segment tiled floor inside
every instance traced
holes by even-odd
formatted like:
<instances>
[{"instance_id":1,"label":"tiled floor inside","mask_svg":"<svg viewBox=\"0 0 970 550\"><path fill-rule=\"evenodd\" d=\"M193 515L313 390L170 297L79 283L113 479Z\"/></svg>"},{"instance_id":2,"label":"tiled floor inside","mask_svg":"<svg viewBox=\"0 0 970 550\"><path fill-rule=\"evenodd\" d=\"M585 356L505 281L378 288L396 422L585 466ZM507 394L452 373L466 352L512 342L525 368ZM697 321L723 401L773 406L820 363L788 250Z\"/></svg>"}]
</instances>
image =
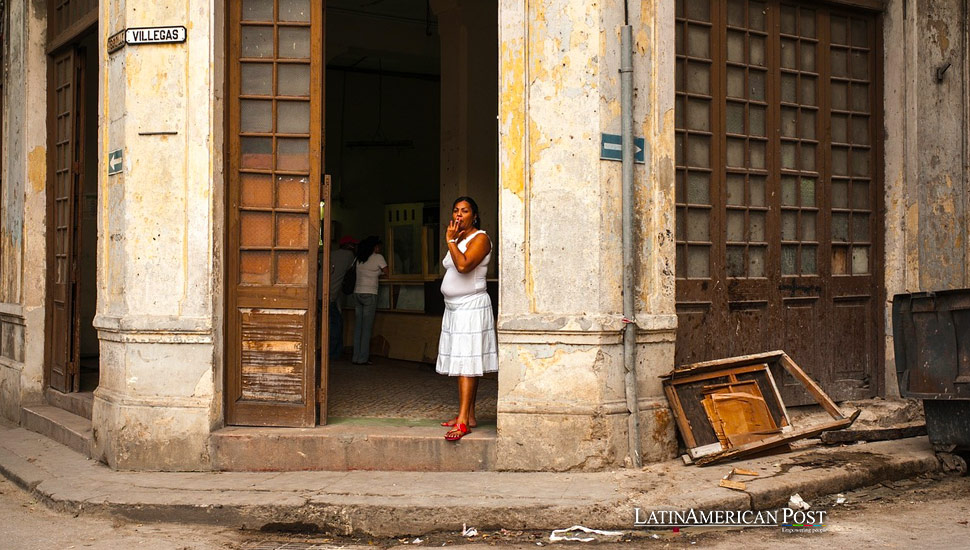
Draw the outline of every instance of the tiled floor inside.
<instances>
[{"instance_id":1,"label":"tiled floor inside","mask_svg":"<svg viewBox=\"0 0 970 550\"><path fill-rule=\"evenodd\" d=\"M331 422L349 418L371 418L439 421L454 417L458 407L457 379L437 374L431 365L371 356L372 365L354 365L347 359L333 360L330 365L328 396L328 416ZM493 374L480 379L476 408L478 424L494 423L496 416L497 394L497 380Z\"/></svg>"}]
</instances>

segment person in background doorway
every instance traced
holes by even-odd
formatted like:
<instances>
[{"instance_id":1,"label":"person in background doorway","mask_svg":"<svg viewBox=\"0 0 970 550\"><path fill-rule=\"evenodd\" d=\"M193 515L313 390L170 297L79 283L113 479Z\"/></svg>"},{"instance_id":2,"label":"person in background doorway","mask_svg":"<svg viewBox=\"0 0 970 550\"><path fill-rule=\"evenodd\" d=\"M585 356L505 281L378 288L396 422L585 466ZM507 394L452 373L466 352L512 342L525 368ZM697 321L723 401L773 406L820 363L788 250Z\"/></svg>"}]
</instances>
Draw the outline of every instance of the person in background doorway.
<instances>
[{"instance_id":1,"label":"person in background doorway","mask_svg":"<svg viewBox=\"0 0 970 550\"><path fill-rule=\"evenodd\" d=\"M355 248L359 241L350 236L343 236L339 242L339 248L331 252L330 261L329 310L329 357L338 358L343 352L343 321L339 298L342 293L342 283L347 272L353 264L355 256Z\"/></svg>"},{"instance_id":2,"label":"person in background doorway","mask_svg":"<svg viewBox=\"0 0 970 550\"><path fill-rule=\"evenodd\" d=\"M356 275L356 285L353 296L355 310L354 348L352 362L356 364L372 364L369 360L370 343L374 319L376 314L378 287L378 279L388 275L388 265L381 253L381 240L375 236L369 236L359 243L357 252Z\"/></svg>"},{"instance_id":3,"label":"person in background doorway","mask_svg":"<svg viewBox=\"0 0 970 550\"><path fill-rule=\"evenodd\" d=\"M478 206L472 198L463 196L455 200L451 219L446 232L448 251L442 262L446 270L441 286L445 304L436 368L437 373L458 377L459 411L457 417L441 424L452 428L444 437L450 441L457 441L469 432L469 427L476 427L475 408L479 378L485 373L498 371L497 341L491 300L486 291L486 276L491 250L490 238L481 230Z\"/></svg>"}]
</instances>

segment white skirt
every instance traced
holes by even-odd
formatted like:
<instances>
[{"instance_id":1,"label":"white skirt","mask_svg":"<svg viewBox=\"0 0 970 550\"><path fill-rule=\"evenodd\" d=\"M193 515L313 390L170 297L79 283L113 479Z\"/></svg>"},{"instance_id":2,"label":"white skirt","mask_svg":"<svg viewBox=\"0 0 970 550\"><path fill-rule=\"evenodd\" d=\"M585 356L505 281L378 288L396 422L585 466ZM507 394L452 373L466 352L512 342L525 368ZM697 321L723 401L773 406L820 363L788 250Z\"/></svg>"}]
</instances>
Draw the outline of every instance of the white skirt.
<instances>
[{"instance_id":1,"label":"white skirt","mask_svg":"<svg viewBox=\"0 0 970 550\"><path fill-rule=\"evenodd\" d=\"M450 376L480 376L488 372L498 372L497 341L491 302L488 293L481 292L476 294L454 298L445 298L445 310L443 315L436 369L438 373Z\"/></svg>"}]
</instances>

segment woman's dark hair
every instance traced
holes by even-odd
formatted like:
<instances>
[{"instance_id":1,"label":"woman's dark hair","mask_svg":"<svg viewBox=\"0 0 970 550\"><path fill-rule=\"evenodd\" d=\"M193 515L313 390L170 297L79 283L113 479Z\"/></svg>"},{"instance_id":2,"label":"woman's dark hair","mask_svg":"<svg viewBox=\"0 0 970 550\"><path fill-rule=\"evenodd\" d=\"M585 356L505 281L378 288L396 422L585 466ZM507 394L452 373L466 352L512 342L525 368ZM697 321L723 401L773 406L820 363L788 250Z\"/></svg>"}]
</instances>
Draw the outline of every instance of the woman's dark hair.
<instances>
[{"instance_id":1,"label":"woman's dark hair","mask_svg":"<svg viewBox=\"0 0 970 550\"><path fill-rule=\"evenodd\" d=\"M476 202L471 197L465 196L459 196L454 202L452 206L452 212L459 202L466 202L470 205L475 218L473 223L473 227L477 229L481 229L481 223L480 219L478 206Z\"/></svg>"},{"instance_id":2,"label":"woman's dark hair","mask_svg":"<svg viewBox=\"0 0 970 550\"><path fill-rule=\"evenodd\" d=\"M374 251L376 246L382 244L382 242L380 238L376 236L368 236L359 243L357 250L357 258L358 262L363 263L367 261Z\"/></svg>"}]
</instances>

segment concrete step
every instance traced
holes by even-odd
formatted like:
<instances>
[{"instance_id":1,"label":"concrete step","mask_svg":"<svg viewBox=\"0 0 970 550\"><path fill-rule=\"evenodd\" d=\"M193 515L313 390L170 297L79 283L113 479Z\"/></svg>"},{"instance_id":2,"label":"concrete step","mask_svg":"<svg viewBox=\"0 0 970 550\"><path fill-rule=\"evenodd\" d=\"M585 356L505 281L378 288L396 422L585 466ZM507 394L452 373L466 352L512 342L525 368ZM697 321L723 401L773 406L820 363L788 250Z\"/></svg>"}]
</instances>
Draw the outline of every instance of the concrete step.
<instances>
[{"instance_id":1,"label":"concrete step","mask_svg":"<svg viewBox=\"0 0 970 550\"><path fill-rule=\"evenodd\" d=\"M21 425L25 428L48 437L80 453L86 457L90 457L93 437L91 420L71 413L60 408L49 405L30 405L22 408Z\"/></svg>"},{"instance_id":2,"label":"concrete step","mask_svg":"<svg viewBox=\"0 0 970 550\"><path fill-rule=\"evenodd\" d=\"M443 436L447 429L436 425L397 425L389 423L340 423L312 428L279 428L227 427L212 433L210 441L214 469L227 471L382 470L407 471L486 471L491 469L495 461L496 431L494 425L480 426L457 442L445 441Z\"/></svg>"},{"instance_id":3,"label":"concrete step","mask_svg":"<svg viewBox=\"0 0 970 550\"><path fill-rule=\"evenodd\" d=\"M92 419L93 399L93 392L81 392L63 393L48 387L45 394L48 404L49 404L67 411L73 414L90 420Z\"/></svg>"}]
</instances>

